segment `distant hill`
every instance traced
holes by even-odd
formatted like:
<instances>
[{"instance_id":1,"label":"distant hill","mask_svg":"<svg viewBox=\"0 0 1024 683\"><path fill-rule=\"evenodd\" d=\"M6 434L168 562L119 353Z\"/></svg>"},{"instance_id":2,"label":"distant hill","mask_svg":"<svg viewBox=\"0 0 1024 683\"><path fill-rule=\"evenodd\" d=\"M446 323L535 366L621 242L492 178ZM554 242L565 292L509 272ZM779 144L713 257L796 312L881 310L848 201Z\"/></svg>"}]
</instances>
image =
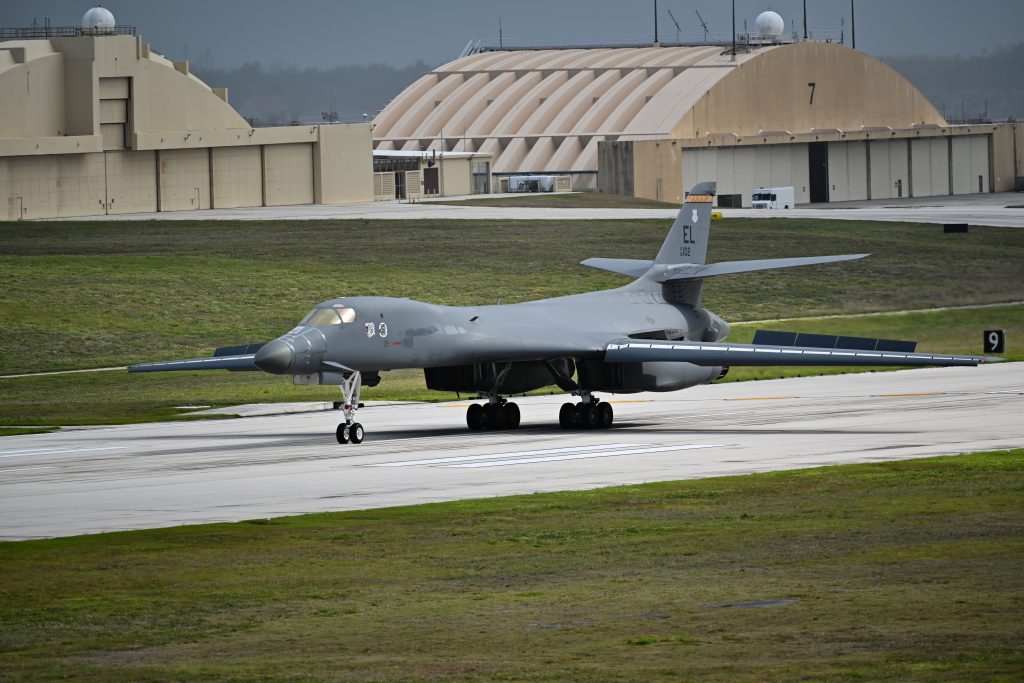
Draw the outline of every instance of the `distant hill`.
<instances>
[{"instance_id":1,"label":"distant hill","mask_svg":"<svg viewBox=\"0 0 1024 683\"><path fill-rule=\"evenodd\" d=\"M917 87L951 122L961 119L964 113L968 119L979 119L987 107L988 117L994 120L1005 120L1009 117L1024 121L1024 42L1013 46L977 56L965 57L957 56L935 57L880 57Z\"/></svg>"},{"instance_id":2,"label":"distant hill","mask_svg":"<svg viewBox=\"0 0 1024 683\"><path fill-rule=\"evenodd\" d=\"M326 69L310 68L266 69L258 63L251 63L229 70L191 66L194 74L212 87L228 87L231 105L244 116L263 124L285 124L293 121L320 122L322 112L337 112L339 121L361 121L363 113L370 119L397 94L432 67L421 62L417 62L401 68L380 64L345 66Z\"/></svg>"}]
</instances>

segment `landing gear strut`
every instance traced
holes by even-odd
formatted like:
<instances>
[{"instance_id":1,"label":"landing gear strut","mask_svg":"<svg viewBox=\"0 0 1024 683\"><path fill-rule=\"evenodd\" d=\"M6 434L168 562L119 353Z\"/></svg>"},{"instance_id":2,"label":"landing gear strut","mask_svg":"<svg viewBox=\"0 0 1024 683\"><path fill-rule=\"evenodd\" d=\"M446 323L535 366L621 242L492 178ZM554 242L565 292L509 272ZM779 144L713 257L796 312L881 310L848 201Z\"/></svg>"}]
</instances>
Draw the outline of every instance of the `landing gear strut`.
<instances>
[{"instance_id":1,"label":"landing gear strut","mask_svg":"<svg viewBox=\"0 0 1024 683\"><path fill-rule=\"evenodd\" d=\"M337 441L342 444L347 443L358 444L362 442L364 437L364 427L359 423L354 421L356 411L363 405L360 401L362 379L360 371L354 371L347 376L343 378L340 387L343 399L340 408L346 421L338 426L336 432Z\"/></svg>"},{"instance_id":2,"label":"landing gear strut","mask_svg":"<svg viewBox=\"0 0 1024 683\"><path fill-rule=\"evenodd\" d=\"M488 396L488 403L484 404L474 403L467 408L466 419L469 429L473 431L488 430L515 429L519 427L521 414L517 404L497 396Z\"/></svg>"},{"instance_id":3,"label":"landing gear strut","mask_svg":"<svg viewBox=\"0 0 1024 683\"><path fill-rule=\"evenodd\" d=\"M559 424L564 429L605 429L611 427L614 417L614 413L610 403L602 402L589 392L578 392L581 399L580 403L575 404L568 402L563 404L559 412Z\"/></svg>"}]
</instances>

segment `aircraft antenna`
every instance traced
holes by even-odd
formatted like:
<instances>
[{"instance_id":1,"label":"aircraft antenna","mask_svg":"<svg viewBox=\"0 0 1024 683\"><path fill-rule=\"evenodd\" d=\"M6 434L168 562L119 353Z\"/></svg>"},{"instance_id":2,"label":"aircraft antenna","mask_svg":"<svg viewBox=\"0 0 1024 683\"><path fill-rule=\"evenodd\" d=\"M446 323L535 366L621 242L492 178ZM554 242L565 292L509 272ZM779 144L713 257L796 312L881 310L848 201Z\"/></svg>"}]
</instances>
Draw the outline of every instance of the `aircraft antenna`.
<instances>
[{"instance_id":1,"label":"aircraft antenna","mask_svg":"<svg viewBox=\"0 0 1024 683\"><path fill-rule=\"evenodd\" d=\"M704 33L704 42L707 42L708 36L708 25L703 19L699 12L700 11L695 10L698 17L699 21L702 26Z\"/></svg>"},{"instance_id":2,"label":"aircraft antenna","mask_svg":"<svg viewBox=\"0 0 1024 683\"><path fill-rule=\"evenodd\" d=\"M667 12L674 24L676 29L676 43L680 43L680 37L681 29L679 24L670 9L668 9Z\"/></svg>"}]
</instances>

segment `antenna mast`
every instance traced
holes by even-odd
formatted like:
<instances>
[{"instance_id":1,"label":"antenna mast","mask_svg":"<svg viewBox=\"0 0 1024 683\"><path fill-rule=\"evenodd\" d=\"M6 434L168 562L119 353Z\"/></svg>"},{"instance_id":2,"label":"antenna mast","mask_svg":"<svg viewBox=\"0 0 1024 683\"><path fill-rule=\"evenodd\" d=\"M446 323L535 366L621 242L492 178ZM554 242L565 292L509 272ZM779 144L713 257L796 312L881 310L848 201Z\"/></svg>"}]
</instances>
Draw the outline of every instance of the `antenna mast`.
<instances>
[{"instance_id":1,"label":"antenna mast","mask_svg":"<svg viewBox=\"0 0 1024 683\"><path fill-rule=\"evenodd\" d=\"M851 7L851 24L852 44L852 48L856 50L856 40L855 19L855 15L854 0L851 0L850 9Z\"/></svg>"},{"instance_id":2,"label":"antenna mast","mask_svg":"<svg viewBox=\"0 0 1024 683\"><path fill-rule=\"evenodd\" d=\"M695 10L698 17L699 21L702 26L704 33L704 42L706 43L708 39L708 25L703 19L699 12L700 11Z\"/></svg>"},{"instance_id":3,"label":"antenna mast","mask_svg":"<svg viewBox=\"0 0 1024 683\"><path fill-rule=\"evenodd\" d=\"M658 21L657 0L654 0L654 44L659 44L658 31Z\"/></svg>"},{"instance_id":4,"label":"antenna mast","mask_svg":"<svg viewBox=\"0 0 1024 683\"><path fill-rule=\"evenodd\" d=\"M680 43L680 36L681 30L680 26L678 22L669 8L667 11L676 28L676 43Z\"/></svg>"}]
</instances>

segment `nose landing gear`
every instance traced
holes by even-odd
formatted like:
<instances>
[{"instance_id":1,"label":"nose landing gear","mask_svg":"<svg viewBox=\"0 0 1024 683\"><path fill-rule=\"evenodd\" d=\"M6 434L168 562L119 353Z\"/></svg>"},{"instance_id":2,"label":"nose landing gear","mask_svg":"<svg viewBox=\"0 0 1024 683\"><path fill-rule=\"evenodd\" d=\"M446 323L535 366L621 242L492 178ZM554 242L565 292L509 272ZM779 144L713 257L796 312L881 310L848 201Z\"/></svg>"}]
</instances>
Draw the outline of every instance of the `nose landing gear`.
<instances>
[{"instance_id":1,"label":"nose landing gear","mask_svg":"<svg viewBox=\"0 0 1024 683\"><path fill-rule=\"evenodd\" d=\"M563 404L559 412L559 424L564 429L605 429L610 427L614 419L614 413L610 403L603 402L588 392L580 392L581 402L576 404L568 402Z\"/></svg>"},{"instance_id":2,"label":"nose landing gear","mask_svg":"<svg viewBox=\"0 0 1024 683\"><path fill-rule=\"evenodd\" d=\"M337 441L341 444L349 443L358 444L362 442L364 437L364 427L359 423L354 421L356 412L362 405L360 398L362 379L360 371L354 371L347 376L343 378L340 387L343 399L340 408L346 421L338 426L336 432Z\"/></svg>"}]
</instances>

